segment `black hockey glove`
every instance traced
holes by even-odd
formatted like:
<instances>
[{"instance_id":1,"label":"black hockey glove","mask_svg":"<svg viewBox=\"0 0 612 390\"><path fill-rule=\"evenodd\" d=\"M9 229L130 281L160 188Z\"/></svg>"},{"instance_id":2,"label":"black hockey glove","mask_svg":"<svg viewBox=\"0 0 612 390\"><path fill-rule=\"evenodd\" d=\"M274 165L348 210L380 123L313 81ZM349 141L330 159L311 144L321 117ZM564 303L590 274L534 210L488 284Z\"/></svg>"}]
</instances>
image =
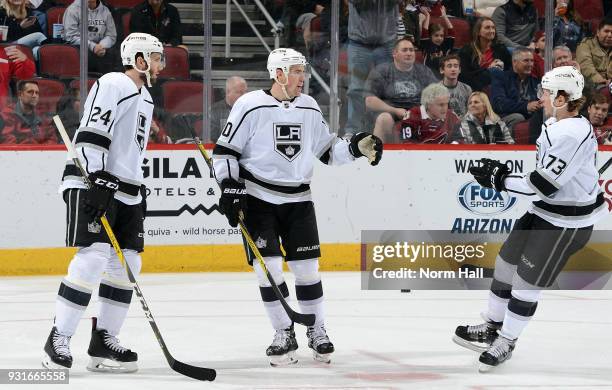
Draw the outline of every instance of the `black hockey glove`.
<instances>
[{"instance_id":1,"label":"black hockey glove","mask_svg":"<svg viewBox=\"0 0 612 390\"><path fill-rule=\"evenodd\" d=\"M481 186L494 189L499 192L506 190L504 183L505 179L510 172L507 166L499 161L485 158L480 160L480 166L475 166L470 168L469 171Z\"/></svg>"},{"instance_id":2,"label":"black hockey glove","mask_svg":"<svg viewBox=\"0 0 612 390\"><path fill-rule=\"evenodd\" d=\"M372 134L364 132L360 132L352 136L349 147L350 153L356 158L364 156L368 158L369 163L374 166L378 164L381 159L383 151L383 143L378 137Z\"/></svg>"},{"instance_id":3,"label":"black hockey glove","mask_svg":"<svg viewBox=\"0 0 612 390\"><path fill-rule=\"evenodd\" d=\"M221 183L221 196L219 202L219 207L221 211L227 218L231 227L237 227L241 213L243 218L244 218L247 207L246 198L247 193L246 192L245 184L232 179L226 178Z\"/></svg>"},{"instance_id":4,"label":"black hockey glove","mask_svg":"<svg viewBox=\"0 0 612 390\"><path fill-rule=\"evenodd\" d=\"M98 218L105 214L113 198L114 194L119 189L119 180L111 174L105 171L97 171L90 174L89 177L92 187L86 191L84 202L84 211L88 214L95 218Z\"/></svg>"}]
</instances>

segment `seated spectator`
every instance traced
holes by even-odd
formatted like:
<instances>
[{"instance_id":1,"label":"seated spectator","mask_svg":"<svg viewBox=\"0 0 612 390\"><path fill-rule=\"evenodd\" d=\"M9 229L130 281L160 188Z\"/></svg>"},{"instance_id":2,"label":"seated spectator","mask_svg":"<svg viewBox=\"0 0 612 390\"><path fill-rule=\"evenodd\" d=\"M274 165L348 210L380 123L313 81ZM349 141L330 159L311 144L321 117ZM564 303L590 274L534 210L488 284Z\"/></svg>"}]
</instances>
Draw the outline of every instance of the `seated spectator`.
<instances>
[{"instance_id":1,"label":"seated spectator","mask_svg":"<svg viewBox=\"0 0 612 390\"><path fill-rule=\"evenodd\" d=\"M400 12L400 16L403 22L405 33L404 37L410 39L413 43L420 42L421 38L421 23L420 19L425 9L420 7L416 2L416 0L407 0L403 10ZM399 36L398 36L397 39L404 38Z\"/></svg>"},{"instance_id":2,"label":"seated spectator","mask_svg":"<svg viewBox=\"0 0 612 390\"><path fill-rule=\"evenodd\" d=\"M576 10L574 9L573 0L555 0L555 16L553 22L553 46L559 46L563 45L569 47L572 52L576 51L577 45L581 42L585 35L585 26L582 19Z\"/></svg>"},{"instance_id":3,"label":"seated spectator","mask_svg":"<svg viewBox=\"0 0 612 390\"><path fill-rule=\"evenodd\" d=\"M450 55L442 58L440 62L440 68L439 70L443 77L443 79L440 83L448 89L450 95L449 106L459 117L464 116L467 110L468 98L472 94L472 90L470 86L459 81L458 78L461 72L460 61L459 56L455 54Z\"/></svg>"},{"instance_id":4,"label":"seated spectator","mask_svg":"<svg viewBox=\"0 0 612 390\"><path fill-rule=\"evenodd\" d=\"M187 49L183 44L183 35L181 29L181 22L178 9L166 0L145 0L144 2L136 6L131 12L130 26L129 27L130 32L139 32L151 34L159 39L164 45L181 46Z\"/></svg>"},{"instance_id":5,"label":"seated spectator","mask_svg":"<svg viewBox=\"0 0 612 390\"><path fill-rule=\"evenodd\" d=\"M491 72L495 70L509 70L511 65L511 57L508 51L504 45L497 42L495 24L492 19L484 17L477 20L472 29L472 40L461 49L459 53L462 71L459 80L467 84L475 91L482 91L489 87L491 83Z\"/></svg>"},{"instance_id":6,"label":"seated spectator","mask_svg":"<svg viewBox=\"0 0 612 390\"><path fill-rule=\"evenodd\" d=\"M34 62L15 46L8 46L0 49L0 107L6 107L9 103L10 82L12 78L23 80L32 78L34 76L36 67Z\"/></svg>"},{"instance_id":7,"label":"seated spectator","mask_svg":"<svg viewBox=\"0 0 612 390\"><path fill-rule=\"evenodd\" d=\"M2 111L0 115L0 132L1 142L5 144L57 144L58 142L55 129L47 118L41 118L36 114L36 110L39 100L39 87L36 81L28 80L18 82L18 99L15 106L6 106Z\"/></svg>"},{"instance_id":8,"label":"seated spectator","mask_svg":"<svg viewBox=\"0 0 612 390\"><path fill-rule=\"evenodd\" d=\"M468 113L463 117L455 135L456 139L459 143L474 144L494 144L498 143L511 144L515 143L507 126L494 111L486 94L482 92L474 92L469 96L468 107Z\"/></svg>"},{"instance_id":9,"label":"seated spectator","mask_svg":"<svg viewBox=\"0 0 612 390\"><path fill-rule=\"evenodd\" d=\"M592 86L599 89L603 88L607 89L612 79L612 17L606 16L601 22L595 36L584 40L578 45L576 54L577 60L581 67L581 72L585 78L585 81Z\"/></svg>"},{"instance_id":10,"label":"seated spectator","mask_svg":"<svg viewBox=\"0 0 612 390\"><path fill-rule=\"evenodd\" d=\"M365 101L367 109L377 113L375 123L374 134L383 139L389 139L395 122L404 118L408 109L419 104L422 89L433 82L437 84L438 80L429 68L424 65L415 63L415 51L413 43L406 38L397 41L393 50L393 62L380 64L370 72L366 84L367 95Z\"/></svg>"},{"instance_id":11,"label":"seated spectator","mask_svg":"<svg viewBox=\"0 0 612 390\"><path fill-rule=\"evenodd\" d=\"M598 144L605 144L607 145L612 144L612 125L607 124L608 116L608 111L610 106L610 102L607 96L600 93L596 93L591 98L587 107L587 116L594 129Z\"/></svg>"},{"instance_id":12,"label":"seated spectator","mask_svg":"<svg viewBox=\"0 0 612 390\"><path fill-rule=\"evenodd\" d=\"M151 123L151 127L149 135L149 143L164 144L173 144L172 140L167 134L165 130L154 118Z\"/></svg>"},{"instance_id":13,"label":"seated spectator","mask_svg":"<svg viewBox=\"0 0 612 390\"><path fill-rule=\"evenodd\" d=\"M498 72L494 73L493 81L491 87L491 98L493 109L501 116L503 121L512 129L515 124L529 118L532 113L543 107L537 95L539 80L534 78L531 74L533 66L533 54L531 49L525 48L518 48L513 51L512 70L503 72Z\"/></svg>"},{"instance_id":14,"label":"seated spectator","mask_svg":"<svg viewBox=\"0 0 612 390\"><path fill-rule=\"evenodd\" d=\"M117 38L117 34L113 17L108 7L98 0L87 0L87 5L89 9L88 32L87 44L89 51L88 62L90 71L104 73L118 69L119 62L116 50L114 47ZM81 2L86 0L75 0L66 10L63 17L64 31L64 40L68 43L74 45L81 45L80 29L81 19Z\"/></svg>"},{"instance_id":15,"label":"seated spectator","mask_svg":"<svg viewBox=\"0 0 612 390\"><path fill-rule=\"evenodd\" d=\"M12 43L23 45L31 48L35 59L38 59L38 51L41 45L47 38L43 33L37 18L33 14L31 10L26 7L28 0L0 0L0 24L8 26L8 41Z\"/></svg>"},{"instance_id":16,"label":"seated spectator","mask_svg":"<svg viewBox=\"0 0 612 390\"><path fill-rule=\"evenodd\" d=\"M48 26L47 16L46 12L57 4L52 0L27 0L26 7L32 10L32 14L37 17L37 19L41 27L41 31L46 35ZM54 22L59 24L59 21Z\"/></svg>"},{"instance_id":17,"label":"seated spectator","mask_svg":"<svg viewBox=\"0 0 612 390\"><path fill-rule=\"evenodd\" d=\"M492 16L496 26L499 42L503 44L512 51L515 48L521 46L528 47L538 29L538 20L537 11L533 4L533 0L509 0L507 3L496 8Z\"/></svg>"},{"instance_id":18,"label":"seated spectator","mask_svg":"<svg viewBox=\"0 0 612 390\"><path fill-rule=\"evenodd\" d=\"M246 80L238 76L234 76L226 79L225 90L225 98L213 104L211 110L211 118L210 139L212 142L216 142L226 124L230 111L237 99L246 93L248 88Z\"/></svg>"},{"instance_id":19,"label":"seated spectator","mask_svg":"<svg viewBox=\"0 0 612 390\"><path fill-rule=\"evenodd\" d=\"M63 124L70 139L72 139L80 125L80 88L69 88L66 92L60 99L57 105L57 113L62 121Z\"/></svg>"},{"instance_id":20,"label":"seated spectator","mask_svg":"<svg viewBox=\"0 0 612 390\"><path fill-rule=\"evenodd\" d=\"M533 41L528 47L534 50L534 66L532 72L532 76L539 79L543 78L544 72L544 65L545 65L543 57L545 54L545 31L537 31Z\"/></svg>"},{"instance_id":21,"label":"seated spectator","mask_svg":"<svg viewBox=\"0 0 612 390\"><path fill-rule=\"evenodd\" d=\"M448 89L438 83L427 86L422 92L421 97L421 105L410 109L403 120L396 125L394 130L394 142L407 143L433 143L437 144L450 143L453 137L453 132L459 123L459 119L455 113L448 107L449 97Z\"/></svg>"},{"instance_id":22,"label":"seated spectator","mask_svg":"<svg viewBox=\"0 0 612 390\"><path fill-rule=\"evenodd\" d=\"M424 63L436 74L440 68L440 59L452 52L454 44L454 33L453 26L447 16L445 7L442 5L441 10L445 26L436 23L430 24L430 14L424 10L425 18L421 35L420 47L423 53Z\"/></svg>"}]
</instances>

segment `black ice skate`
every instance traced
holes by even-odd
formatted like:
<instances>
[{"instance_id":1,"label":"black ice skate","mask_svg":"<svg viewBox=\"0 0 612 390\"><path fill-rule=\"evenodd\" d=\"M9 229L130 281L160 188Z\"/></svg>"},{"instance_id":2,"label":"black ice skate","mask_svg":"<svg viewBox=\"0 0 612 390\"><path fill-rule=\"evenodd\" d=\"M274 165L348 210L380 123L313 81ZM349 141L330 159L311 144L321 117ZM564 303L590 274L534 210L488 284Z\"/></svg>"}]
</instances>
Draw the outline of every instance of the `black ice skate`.
<instances>
[{"instance_id":1,"label":"black ice skate","mask_svg":"<svg viewBox=\"0 0 612 390\"><path fill-rule=\"evenodd\" d=\"M121 346L118 339L114 336L110 335L105 329L96 329L97 323L95 316L92 320L92 332L90 344L88 350L91 359L87 367L88 371L103 372L107 372L128 373L137 371L137 353Z\"/></svg>"},{"instance_id":2,"label":"black ice skate","mask_svg":"<svg viewBox=\"0 0 612 390\"><path fill-rule=\"evenodd\" d=\"M321 326L313 326L307 328L308 345L313 351L313 358L317 361L325 363L330 363L331 359L330 355L335 351L334 346L327 335L324 326L320 325Z\"/></svg>"},{"instance_id":3,"label":"black ice skate","mask_svg":"<svg viewBox=\"0 0 612 390\"><path fill-rule=\"evenodd\" d=\"M49 369L58 369L71 368L73 360L71 354L69 345L71 337L62 335L58 332L56 327L54 326L51 331L44 347L45 354L42 362L43 366Z\"/></svg>"},{"instance_id":4,"label":"black ice skate","mask_svg":"<svg viewBox=\"0 0 612 390\"><path fill-rule=\"evenodd\" d=\"M455 335L453 336L453 340L456 344L474 351L482 353L488 349L497 336L497 330L501 329L503 322L495 322L485 319L484 323L477 325L458 326L455 331Z\"/></svg>"},{"instance_id":5,"label":"black ice skate","mask_svg":"<svg viewBox=\"0 0 612 390\"><path fill-rule=\"evenodd\" d=\"M485 372L511 358L515 345L516 339L512 340L500 335L499 335L488 349L480 355L479 360L481 364L479 370L481 372Z\"/></svg>"},{"instance_id":6,"label":"black ice skate","mask_svg":"<svg viewBox=\"0 0 612 390\"><path fill-rule=\"evenodd\" d=\"M278 366L294 364L298 362L295 352L298 347L297 341L295 335L293 324L288 328L280 330L276 330L272 344L267 348L266 353L270 360L270 365L274 367Z\"/></svg>"}]
</instances>

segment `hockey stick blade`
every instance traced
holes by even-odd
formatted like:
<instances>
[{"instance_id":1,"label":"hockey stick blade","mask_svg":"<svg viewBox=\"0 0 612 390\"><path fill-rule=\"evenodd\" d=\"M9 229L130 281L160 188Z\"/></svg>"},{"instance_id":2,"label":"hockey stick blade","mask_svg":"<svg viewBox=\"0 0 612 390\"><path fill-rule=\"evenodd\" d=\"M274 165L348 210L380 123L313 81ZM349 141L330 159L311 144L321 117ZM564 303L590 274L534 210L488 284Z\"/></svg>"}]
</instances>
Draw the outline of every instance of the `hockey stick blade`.
<instances>
[{"instance_id":1,"label":"hockey stick blade","mask_svg":"<svg viewBox=\"0 0 612 390\"><path fill-rule=\"evenodd\" d=\"M204 381L214 381L216 377L216 371L213 369L194 366L186 364L177 360L173 359L170 363L170 367L175 371L181 374L197 380Z\"/></svg>"},{"instance_id":2,"label":"hockey stick blade","mask_svg":"<svg viewBox=\"0 0 612 390\"><path fill-rule=\"evenodd\" d=\"M611 164L612 166L612 157L610 157L604 165L598 171L600 175L604 173L609 167Z\"/></svg>"}]
</instances>

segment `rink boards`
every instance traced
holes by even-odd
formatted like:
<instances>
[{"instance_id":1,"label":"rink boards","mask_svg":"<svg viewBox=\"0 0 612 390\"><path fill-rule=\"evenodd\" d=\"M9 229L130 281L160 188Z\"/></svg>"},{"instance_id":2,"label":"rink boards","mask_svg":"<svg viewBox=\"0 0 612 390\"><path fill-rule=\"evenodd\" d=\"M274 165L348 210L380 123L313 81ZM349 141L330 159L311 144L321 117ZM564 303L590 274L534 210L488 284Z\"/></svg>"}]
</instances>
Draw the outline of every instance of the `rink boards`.
<instances>
[{"instance_id":1,"label":"rink boards","mask_svg":"<svg viewBox=\"0 0 612 390\"><path fill-rule=\"evenodd\" d=\"M507 161L515 173L527 173L535 167L534 146L417 146L393 146L386 148L380 166L371 167L362 159L353 164L331 168L317 162L311 186L317 214L322 250L322 269L330 271L358 270L360 262L360 241L362 230L452 230L456 232L507 232L527 208L527 202L484 190L473 181L467 170L476 159L486 157ZM150 189L145 232L144 272L247 271L240 233L230 227L217 209L218 189L204 161L192 144L149 149L143 168L146 186ZM66 157L61 147L44 148L4 147L0 151L3 185L0 206L0 275L63 274L74 249L64 247L66 217L64 204L57 191ZM612 203L612 168L602 176L602 184L610 206ZM612 148L605 147L600 151L598 166L602 165L612 154ZM595 227L599 230L612 230L612 218L607 218Z\"/></svg>"}]
</instances>

